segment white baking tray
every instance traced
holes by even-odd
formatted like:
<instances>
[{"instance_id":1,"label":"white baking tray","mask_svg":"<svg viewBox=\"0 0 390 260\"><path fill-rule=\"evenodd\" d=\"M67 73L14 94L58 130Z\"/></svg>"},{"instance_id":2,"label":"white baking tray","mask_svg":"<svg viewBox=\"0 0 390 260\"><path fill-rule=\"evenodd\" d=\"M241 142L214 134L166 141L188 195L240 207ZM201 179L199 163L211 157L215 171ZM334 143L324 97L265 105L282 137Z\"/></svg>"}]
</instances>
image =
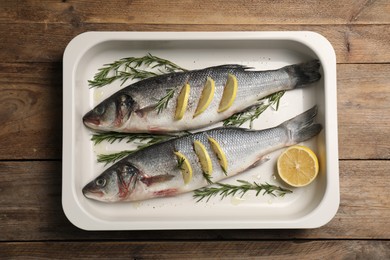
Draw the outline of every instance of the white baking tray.
<instances>
[{"instance_id":1,"label":"white baking tray","mask_svg":"<svg viewBox=\"0 0 390 260\"><path fill-rule=\"evenodd\" d=\"M310 228L322 226L331 220L337 211L339 203L339 187L336 88L336 60L334 51L330 43L321 35L311 32L88 32L75 37L66 48L63 59L63 170L62 203L65 214L74 225L86 230L135 230L158 229L215 229ZM102 65L124 57L140 57L148 53L168 59L188 69L197 69L215 65L240 63L262 70L279 68L286 65L319 58L322 65L321 72L323 76L321 80L309 87L287 92L282 99L278 110L268 109L254 124L255 130L275 126L317 104L319 113L316 120L325 127L318 136L304 143L315 151L319 157L320 173L316 180L305 188L292 188L293 193L281 198L268 195L256 197L254 192L248 192L242 199L238 196L221 200L218 196L207 202L202 201L197 203L190 193L168 198L161 198L133 203L122 203L106 204L85 198L82 193L83 186L93 179L104 170L105 166L96 162L97 153L107 153L129 148L126 144L104 145L94 146L90 140L91 132L82 124L82 116L97 104L119 89L120 82L98 89L89 89L88 82ZM266 182L287 187L276 175L275 165L281 150L270 154L268 162L225 181L234 184L239 179L262 183Z\"/></svg>"}]
</instances>

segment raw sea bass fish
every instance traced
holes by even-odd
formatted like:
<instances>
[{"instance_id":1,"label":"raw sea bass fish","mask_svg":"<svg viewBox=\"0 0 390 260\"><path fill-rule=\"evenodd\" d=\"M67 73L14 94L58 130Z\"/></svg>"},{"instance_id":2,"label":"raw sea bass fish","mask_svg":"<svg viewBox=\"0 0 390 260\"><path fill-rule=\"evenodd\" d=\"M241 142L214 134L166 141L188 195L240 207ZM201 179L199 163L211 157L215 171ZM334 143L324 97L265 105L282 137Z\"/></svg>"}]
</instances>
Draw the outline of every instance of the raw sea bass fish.
<instances>
[{"instance_id":1,"label":"raw sea bass fish","mask_svg":"<svg viewBox=\"0 0 390 260\"><path fill-rule=\"evenodd\" d=\"M88 198L95 200L107 202L128 201L136 201L159 197L172 196L191 191L209 185L204 172L205 170L201 162L202 161L194 146L195 142L202 143L210 159L212 166L209 177L214 183L242 172L264 160L265 156L271 152L281 148L293 145L316 136L322 129L321 125L313 123L318 109L314 107L305 112L275 127L263 130L252 130L240 128L217 128L195 134L191 134L147 147L128 156L110 167L83 188L83 194ZM218 143L225 156L227 163L223 169L221 162L210 141ZM185 176L178 154L184 155L181 159L185 158L187 166L191 168L192 176Z\"/></svg>"},{"instance_id":2,"label":"raw sea bass fish","mask_svg":"<svg viewBox=\"0 0 390 260\"><path fill-rule=\"evenodd\" d=\"M289 90L302 87L319 80L322 76L319 72L320 63L317 59L305 63L287 66L276 70L262 71L253 71L242 65L225 65L184 72L171 73L146 79L132 84L117 92L102 102L84 116L83 121L86 126L95 130L138 133L143 132L150 133L154 132L159 133L181 131L201 128L221 121L257 103L259 99L282 90ZM234 76L237 80L237 91L233 104L226 110L220 113L218 110L229 74ZM194 117L195 112L207 80L212 79L215 83L215 90L211 101L205 111ZM188 105L184 114L180 121L174 118L180 92L187 83L191 87L188 99ZM173 95L167 102L166 107L159 111L156 107L157 103L173 89Z\"/></svg>"}]
</instances>

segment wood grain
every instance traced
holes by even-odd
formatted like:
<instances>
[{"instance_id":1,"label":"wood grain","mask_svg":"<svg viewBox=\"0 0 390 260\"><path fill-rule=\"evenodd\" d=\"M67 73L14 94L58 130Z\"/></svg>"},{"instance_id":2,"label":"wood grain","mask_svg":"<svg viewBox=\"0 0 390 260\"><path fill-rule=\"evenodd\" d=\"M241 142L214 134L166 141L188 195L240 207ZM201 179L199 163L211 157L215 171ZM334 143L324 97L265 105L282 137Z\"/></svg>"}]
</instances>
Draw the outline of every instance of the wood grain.
<instances>
[{"instance_id":1,"label":"wood grain","mask_svg":"<svg viewBox=\"0 0 390 260\"><path fill-rule=\"evenodd\" d=\"M0 63L0 145L0 159L61 159L62 120L62 68L60 63L51 64L39 63L29 63L25 64L17 63Z\"/></svg>"},{"instance_id":2,"label":"wood grain","mask_svg":"<svg viewBox=\"0 0 390 260\"><path fill-rule=\"evenodd\" d=\"M5 62L61 62L64 50L66 46L74 37L83 32L90 31L303 31L313 31L321 34L328 39L335 49L338 63L383 63L390 62L390 52L387 51L389 46L390 38L390 26L384 25L269 25L218 25L214 24L206 25L193 25L177 24L173 25L161 24L91 24L87 23L69 24L56 24L50 23L46 24L32 23L24 24L14 23L10 24L0 23L0 61Z\"/></svg>"},{"instance_id":3,"label":"wood grain","mask_svg":"<svg viewBox=\"0 0 390 260\"><path fill-rule=\"evenodd\" d=\"M390 145L389 141L390 131L390 92L388 76L390 73L390 64L373 64L369 65L357 64L352 65L341 65L337 66L338 74L338 108L339 130L339 146L340 158L345 159L390 159Z\"/></svg>"},{"instance_id":4,"label":"wood grain","mask_svg":"<svg viewBox=\"0 0 390 260\"><path fill-rule=\"evenodd\" d=\"M275 1L271 0L237 1L226 0L204 1L183 0L179 1L135 0L125 1L45 0L0 0L0 259L55 258L59 259L84 258L181 259L185 258L274 259L390 259L390 209L389 194L390 145L388 141L390 132L390 90L389 86L390 62L390 1L384 0ZM326 37L334 47L337 56L340 171L341 204L333 220L322 228L306 230L202 230L89 232L78 229L67 220L61 207L62 57L65 48L72 38L86 31L302 31L315 31Z\"/></svg>"},{"instance_id":5,"label":"wood grain","mask_svg":"<svg viewBox=\"0 0 390 260\"><path fill-rule=\"evenodd\" d=\"M231 25L242 24L355 24L390 24L390 19L389 15L390 3L385 0L372 1L360 0L351 1L345 0L317 1L302 1L298 3L292 0L281 1L263 0L237 2L231 0L197 1L186 0L176 1L141 0L125 1L96 1L92 2L79 0L66 1L53 1L47 0L41 1L31 0L15 1L3 1L0 10L0 22L8 22L29 23L33 22L44 23L116 23L139 24L184 24L188 25L213 24L227 24Z\"/></svg>"},{"instance_id":6,"label":"wood grain","mask_svg":"<svg viewBox=\"0 0 390 260\"><path fill-rule=\"evenodd\" d=\"M26 258L43 258L56 256L56 259L76 259L80 258L97 259L115 259L119 258L132 259L333 259L389 259L390 255L390 241L309 241L300 242L290 241L234 241L212 242L182 242L178 241L170 242L123 242L119 243L109 242L72 242L4 243L0 244L0 256L8 257L12 258L17 257L22 259ZM63 252L60 256L57 252Z\"/></svg>"},{"instance_id":7,"label":"wood grain","mask_svg":"<svg viewBox=\"0 0 390 260\"><path fill-rule=\"evenodd\" d=\"M69 240L96 240L113 239L138 241L143 240L191 240L196 239L205 240L288 239L388 239L390 235L390 209L389 192L390 181L388 177L389 161L340 161L340 181L341 201L339 210L334 219L322 228L303 230L239 230L194 230L160 231L98 232L86 232L75 227L67 220L62 210L61 199L61 162L0 162L0 231L0 241Z\"/></svg>"},{"instance_id":8,"label":"wood grain","mask_svg":"<svg viewBox=\"0 0 390 260\"><path fill-rule=\"evenodd\" d=\"M61 159L62 120L62 68L60 63L0 63L0 115L0 159ZM390 64L339 64L337 68L338 76L339 151L341 159L390 159L390 145L387 140L390 133L390 114L385 112L390 110L390 90L387 77L390 73ZM376 127L367 127L371 125L376 125Z\"/></svg>"}]
</instances>

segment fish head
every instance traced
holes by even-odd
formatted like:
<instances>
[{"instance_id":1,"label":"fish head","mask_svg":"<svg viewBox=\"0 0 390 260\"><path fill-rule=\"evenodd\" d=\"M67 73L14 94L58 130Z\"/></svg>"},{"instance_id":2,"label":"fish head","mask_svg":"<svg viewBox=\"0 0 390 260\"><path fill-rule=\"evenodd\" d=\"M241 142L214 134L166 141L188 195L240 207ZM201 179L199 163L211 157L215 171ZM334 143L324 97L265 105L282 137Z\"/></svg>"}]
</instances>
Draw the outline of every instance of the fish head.
<instances>
[{"instance_id":1,"label":"fish head","mask_svg":"<svg viewBox=\"0 0 390 260\"><path fill-rule=\"evenodd\" d=\"M130 196L134 190L139 177L140 172L135 166L130 163L126 162L119 162L106 170L96 178L85 186L82 191L85 197L95 200L99 201L108 202L115 202L124 200Z\"/></svg>"},{"instance_id":2,"label":"fish head","mask_svg":"<svg viewBox=\"0 0 390 260\"><path fill-rule=\"evenodd\" d=\"M136 106L136 103L130 95L123 93L118 93L108 98L98 105L92 110L87 113L83 118L83 123L88 127L97 130L110 130L114 129L119 128L129 119Z\"/></svg>"}]
</instances>

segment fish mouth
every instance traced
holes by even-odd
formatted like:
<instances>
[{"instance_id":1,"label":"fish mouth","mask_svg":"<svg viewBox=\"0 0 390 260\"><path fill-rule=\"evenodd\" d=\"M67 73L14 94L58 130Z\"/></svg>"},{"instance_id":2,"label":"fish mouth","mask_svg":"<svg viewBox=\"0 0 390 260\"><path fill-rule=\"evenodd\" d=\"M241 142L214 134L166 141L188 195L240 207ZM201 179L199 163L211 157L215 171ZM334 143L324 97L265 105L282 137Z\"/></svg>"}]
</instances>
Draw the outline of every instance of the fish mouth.
<instances>
[{"instance_id":1,"label":"fish mouth","mask_svg":"<svg viewBox=\"0 0 390 260\"><path fill-rule=\"evenodd\" d=\"M100 198L104 196L104 193L101 191L93 188L91 185L86 185L82 190L83 195L88 198L93 199Z\"/></svg>"},{"instance_id":2,"label":"fish mouth","mask_svg":"<svg viewBox=\"0 0 390 260\"><path fill-rule=\"evenodd\" d=\"M88 127L93 128L100 125L100 119L91 113L87 113L83 118L83 123Z\"/></svg>"}]
</instances>

